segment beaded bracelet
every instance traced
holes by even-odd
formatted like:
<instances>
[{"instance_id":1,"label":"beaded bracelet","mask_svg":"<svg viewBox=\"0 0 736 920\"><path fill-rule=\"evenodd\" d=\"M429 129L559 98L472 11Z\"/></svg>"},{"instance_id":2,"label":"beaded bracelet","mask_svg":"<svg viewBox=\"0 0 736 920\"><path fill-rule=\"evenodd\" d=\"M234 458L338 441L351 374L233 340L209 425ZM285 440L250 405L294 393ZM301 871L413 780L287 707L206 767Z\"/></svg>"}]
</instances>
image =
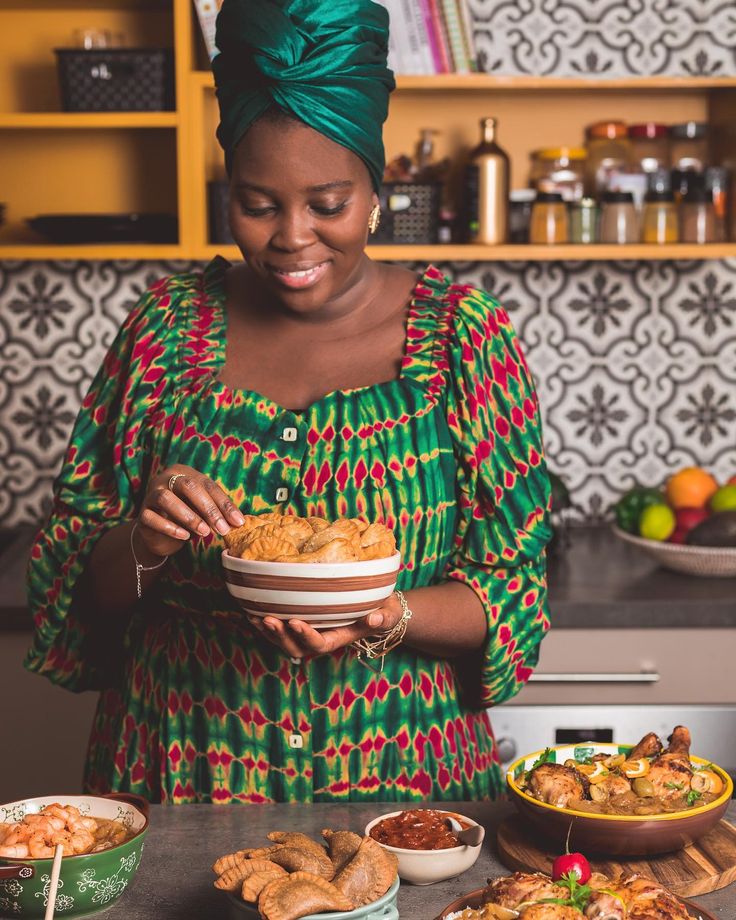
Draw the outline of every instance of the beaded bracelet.
<instances>
[{"instance_id":1,"label":"beaded bracelet","mask_svg":"<svg viewBox=\"0 0 736 920\"><path fill-rule=\"evenodd\" d=\"M161 562L152 566L144 566L138 561L134 547L134 534L139 523L136 521L133 526L130 533L130 546L131 552L135 565L137 592L137 598L142 599L142 593L141 572L146 572L155 570L161 568L168 560L168 556L164 557Z\"/></svg>"},{"instance_id":2,"label":"beaded bracelet","mask_svg":"<svg viewBox=\"0 0 736 920\"><path fill-rule=\"evenodd\" d=\"M366 638L357 639L350 645L357 653L356 657L361 663L374 670L367 660L380 658L380 665L379 672L383 672L384 656L400 645L406 633L409 621L413 615L408 605L405 595L397 589L395 593L400 603L402 615L395 625L387 632L378 636L373 640Z\"/></svg>"}]
</instances>

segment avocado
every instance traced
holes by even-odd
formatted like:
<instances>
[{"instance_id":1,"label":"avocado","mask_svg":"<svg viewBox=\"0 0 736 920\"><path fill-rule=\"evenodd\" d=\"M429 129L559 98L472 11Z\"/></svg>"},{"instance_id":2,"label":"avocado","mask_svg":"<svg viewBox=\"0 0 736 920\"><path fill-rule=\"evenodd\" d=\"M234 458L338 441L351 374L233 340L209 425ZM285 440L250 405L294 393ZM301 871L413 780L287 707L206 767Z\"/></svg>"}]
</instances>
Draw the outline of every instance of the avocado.
<instances>
[{"instance_id":1,"label":"avocado","mask_svg":"<svg viewBox=\"0 0 736 920\"><path fill-rule=\"evenodd\" d=\"M689 531L686 537L685 541L688 545L718 547L736 547L736 511L728 511L716 512Z\"/></svg>"}]
</instances>

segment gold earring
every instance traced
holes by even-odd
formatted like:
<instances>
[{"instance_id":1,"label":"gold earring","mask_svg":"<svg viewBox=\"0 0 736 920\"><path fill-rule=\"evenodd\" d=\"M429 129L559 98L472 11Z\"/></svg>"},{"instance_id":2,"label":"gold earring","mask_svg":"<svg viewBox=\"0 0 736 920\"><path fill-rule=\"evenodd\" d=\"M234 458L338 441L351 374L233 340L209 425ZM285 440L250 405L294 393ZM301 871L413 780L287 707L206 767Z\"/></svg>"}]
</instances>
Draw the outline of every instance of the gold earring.
<instances>
[{"instance_id":1,"label":"gold earring","mask_svg":"<svg viewBox=\"0 0 736 920\"><path fill-rule=\"evenodd\" d=\"M380 224L381 213L381 209L379 205L374 205L369 216L368 227L370 234L375 234Z\"/></svg>"}]
</instances>

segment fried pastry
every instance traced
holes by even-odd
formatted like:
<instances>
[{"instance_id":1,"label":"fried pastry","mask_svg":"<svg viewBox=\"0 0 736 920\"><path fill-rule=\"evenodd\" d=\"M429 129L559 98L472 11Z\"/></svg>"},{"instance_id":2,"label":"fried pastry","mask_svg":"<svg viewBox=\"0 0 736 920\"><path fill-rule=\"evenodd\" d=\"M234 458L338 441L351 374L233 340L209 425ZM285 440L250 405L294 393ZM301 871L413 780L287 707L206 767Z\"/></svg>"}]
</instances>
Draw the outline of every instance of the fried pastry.
<instances>
[{"instance_id":1,"label":"fried pastry","mask_svg":"<svg viewBox=\"0 0 736 920\"><path fill-rule=\"evenodd\" d=\"M336 876L355 855L362 842L362 838L356 833L344 830L340 831L334 831L330 829L323 829L321 833L327 842L329 856Z\"/></svg>"},{"instance_id":2,"label":"fried pastry","mask_svg":"<svg viewBox=\"0 0 736 920\"><path fill-rule=\"evenodd\" d=\"M393 532L383 524L375 523L368 526L361 534L360 538L361 542L361 546L366 547L383 542L389 542L392 546L392 553L395 552L395 538Z\"/></svg>"},{"instance_id":3,"label":"fried pastry","mask_svg":"<svg viewBox=\"0 0 736 920\"><path fill-rule=\"evenodd\" d=\"M299 845L292 846L282 845L271 854L270 859L290 872L305 871L328 880L332 878L334 873L333 867L325 849L317 845L316 849L304 849Z\"/></svg>"},{"instance_id":4,"label":"fried pastry","mask_svg":"<svg viewBox=\"0 0 736 920\"><path fill-rule=\"evenodd\" d=\"M325 856L325 850L323 846L308 836L300 832L272 831L267 834L268 838L281 846L298 848L313 854L319 859Z\"/></svg>"},{"instance_id":5,"label":"fried pastry","mask_svg":"<svg viewBox=\"0 0 736 920\"><path fill-rule=\"evenodd\" d=\"M297 548L285 535L275 534L266 534L262 536L257 532L254 538L244 549L239 556L244 560L272 561L283 555L289 555L297 553ZM266 530L265 526L260 530Z\"/></svg>"},{"instance_id":6,"label":"fried pastry","mask_svg":"<svg viewBox=\"0 0 736 920\"><path fill-rule=\"evenodd\" d=\"M281 866L268 859L260 858L243 858L221 874L215 882L215 887L232 892L236 891L247 878L258 872L271 871L280 874L286 872Z\"/></svg>"},{"instance_id":7,"label":"fried pastry","mask_svg":"<svg viewBox=\"0 0 736 920\"><path fill-rule=\"evenodd\" d=\"M301 550L306 542L313 536L314 532L307 519L297 517L292 515L284 515L279 522L281 532L286 535L294 544L297 550Z\"/></svg>"},{"instance_id":8,"label":"fried pastry","mask_svg":"<svg viewBox=\"0 0 736 920\"><path fill-rule=\"evenodd\" d=\"M222 856L213 864L212 869L216 875L221 875L230 868L246 859L266 855L272 850L270 848L247 848Z\"/></svg>"},{"instance_id":9,"label":"fried pastry","mask_svg":"<svg viewBox=\"0 0 736 920\"><path fill-rule=\"evenodd\" d=\"M334 886L339 890L357 907L373 902L383 895L390 887L397 875L398 862L395 855L385 850L377 841L370 837L364 837L353 858L333 879Z\"/></svg>"},{"instance_id":10,"label":"fried pastry","mask_svg":"<svg viewBox=\"0 0 736 920\"><path fill-rule=\"evenodd\" d=\"M357 528L359 533L361 534L370 526L369 523L359 518L350 518L351 522L354 523Z\"/></svg>"},{"instance_id":11,"label":"fried pastry","mask_svg":"<svg viewBox=\"0 0 736 920\"><path fill-rule=\"evenodd\" d=\"M286 878L288 874L282 867L275 865L273 869L256 871L243 881L241 891L241 896L244 901L256 902L263 889L271 882L281 878Z\"/></svg>"},{"instance_id":12,"label":"fried pastry","mask_svg":"<svg viewBox=\"0 0 736 920\"><path fill-rule=\"evenodd\" d=\"M327 519L316 516L309 516L307 520L313 532L317 533L329 527L330 523Z\"/></svg>"},{"instance_id":13,"label":"fried pastry","mask_svg":"<svg viewBox=\"0 0 736 920\"><path fill-rule=\"evenodd\" d=\"M347 541L354 549L357 558L361 544L361 536L354 522L347 519L340 519L314 535L304 544L303 552L312 553L334 540L339 539Z\"/></svg>"},{"instance_id":14,"label":"fried pastry","mask_svg":"<svg viewBox=\"0 0 736 920\"><path fill-rule=\"evenodd\" d=\"M302 871L298 871L283 879L277 879L266 886L261 893L258 900L258 909L264 920L295 920L313 913L320 913L324 911L350 911L355 906L329 882L317 875Z\"/></svg>"},{"instance_id":15,"label":"fried pastry","mask_svg":"<svg viewBox=\"0 0 736 920\"><path fill-rule=\"evenodd\" d=\"M360 559L364 561L392 557L395 553L395 544L387 540L383 540L366 546L361 546Z\"/></svg>"},{"instance_id":16,"label":"fried pastry","mask_svg":"<svg viewBox=\"0 0 736 920\"><path fill-rule=\"evenodd\" d=\"M293 553L277 557L274 561L296 563L325 563L354 561L359 557L352 545L343 539L334 539L312 552Z\"/></svg>"}]
</instances>

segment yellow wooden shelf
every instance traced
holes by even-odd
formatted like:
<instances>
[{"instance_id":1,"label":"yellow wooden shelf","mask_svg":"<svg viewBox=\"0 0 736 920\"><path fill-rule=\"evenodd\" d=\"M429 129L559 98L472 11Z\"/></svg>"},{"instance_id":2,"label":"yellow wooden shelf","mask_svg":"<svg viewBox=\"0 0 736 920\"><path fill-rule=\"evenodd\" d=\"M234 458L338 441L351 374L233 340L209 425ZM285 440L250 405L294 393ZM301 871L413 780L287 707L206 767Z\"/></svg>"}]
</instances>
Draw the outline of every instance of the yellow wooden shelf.
<instances>
[{"instance_id":1,"label":"yellow wooden shelf","mask_svg":"<svg viewBox=\"0 0 736 920\"><path fill-rule=\"evenodd\" d=\"M457 261L560 261L683 260L698 260L736 258L736 243L702 245L688 244L648 245L644 244L626 245L581 245L571 244L550 246L534 245L509 245L493 246L458 244L436 245L368 245L367 254L375 260L384 261L438 262ZM237 247L225 245L207 245L189 256L196 259L209 260L218 254L232 260L239 260L241 256Z\"/></svg>"},{"instance_id":2,"label":"yellow wooden shelf","mask_svg":"<svg viewBox=\"0 0 736 920\"><path fill-rule=\"evenodd\" d=\"M120 260L138 259L142 260L175 259L184 259L186 255L178 244L140 244L142 243L63 245L43 244L0 244L0 260L107 260L111 259Z\"/></svg>"},{"instance_id":3,"label":"yellow wooden shelf","mask_svg":"<svg viewBox=\"0 0 736 920\"><path fill-rule=\"evenodd\" d=\"M644 90L653 91L692 91L736 88L736 77L651 77L607 79L545 77L527 76L500 76L478 73L454 74L400 75L396 78L398 90L435 92L452 90L459 91L487 91L492 90L515 91L558 91L562 90L577 91L583 90L598 91ZM214 89L213 74L209 69L192 72L193 85Z\"/></svg>"},{"instance_id":4,"label":"yellow wooden shelf","mask_svg":"<svg viewBox=\"0 0 736 920\"><path fill-rule=\"evenodd\" d=\"M94 129L117 128L175 128L178 123L178 115L174 110L165 112L112 112L74 113L58 112L36 113L0 113L0 129Z\"/></svg>"}]
</instances>

